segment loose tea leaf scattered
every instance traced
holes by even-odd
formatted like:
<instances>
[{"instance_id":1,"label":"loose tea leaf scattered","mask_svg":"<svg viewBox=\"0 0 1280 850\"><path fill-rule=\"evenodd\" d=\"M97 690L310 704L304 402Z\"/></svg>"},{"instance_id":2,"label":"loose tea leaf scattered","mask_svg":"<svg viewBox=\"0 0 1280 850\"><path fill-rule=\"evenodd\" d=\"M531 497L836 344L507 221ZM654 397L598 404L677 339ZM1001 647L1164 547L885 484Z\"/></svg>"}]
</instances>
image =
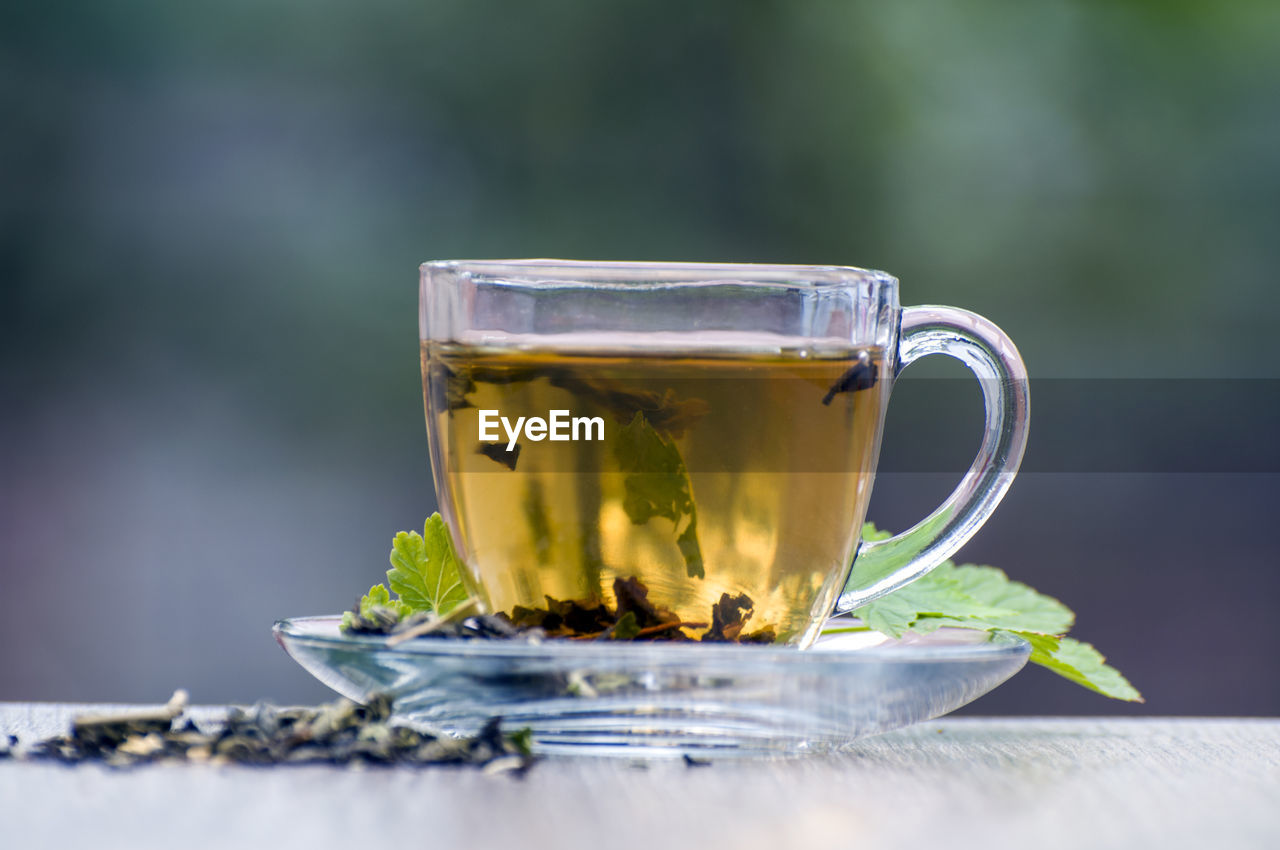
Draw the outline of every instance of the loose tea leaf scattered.
<instances>
[{"instance_id":1,"label":"loose tea leaf scattered","mask_svg":"<svg viewBox=\"0 0 1280 850\"><path fill-rule=\"evenodd\" d=\"M956 565L948 560L929 573L894 592L854 610L853 614L863 621L863 627L897 638L909 631L925 634L942 627L1008 632L1028 640L1032 646L1031 662L1042 666L1078 684L1112 698L1142 702L1141 694L1090 645L1064 636L1074 623L1074 613L1059 601L1011 579L1002 571L993 567L968 564ZM890 536L869 523L863 528L863 539L874 540Z\"/></svg>"},{"instance_id":2,"label":"loose tea leaf scattered","mask_svg":"<svg viewBox=\"0 0 1280 850\"><path fill-rule=\"evenodd\" d=\"M78 716L68 734L39 741L17 754L19 758L74 763L97 761L112 767L127 767L156 762L197 762L263 765L301 764L428 765L476 765L489 772L514 771L522 774L532 763L529 729L506 735L501 731L499 718L491 719L475 737L457 739L438 736L392 721L392 700L383 695L362 706L345 699L317 707L281 708L262 703L247 710L232 708L221 721L198 724L185 714L187 694L179 690L164 709Z\"/></svg>"}]
</instances>

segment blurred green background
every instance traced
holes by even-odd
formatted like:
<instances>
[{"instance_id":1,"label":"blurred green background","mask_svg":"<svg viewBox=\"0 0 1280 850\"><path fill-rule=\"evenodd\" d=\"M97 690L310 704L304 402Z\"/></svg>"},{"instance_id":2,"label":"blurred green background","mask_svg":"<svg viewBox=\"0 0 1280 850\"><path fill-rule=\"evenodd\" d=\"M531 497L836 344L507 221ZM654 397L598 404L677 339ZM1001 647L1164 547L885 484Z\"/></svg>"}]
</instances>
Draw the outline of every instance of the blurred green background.
<instances>
[{"instance_id":1,"label":"blurred green background","mask_svg":"<svg viewBox=\"0 0 1280 850\"><path fill-rule=\"evenodd\" d=\"M988 315L1017 341L1035 380L1184 381L1189 404L1209 382L1232 378L1237 400L1276 395L1280 285L1280 4L1273 2L763 2L400 0L233 0L211 5L113 0L0 10L0 632L0 699L161 700L181 685L198 701L317 700L327 692L271 644L274 618L342 610L383 571L390 537L433 510L416 361L416 264L429 258L496 257L840 263L882 268L901 278L904 303L953 303ZM1032 669L972 706L972 712L1278 714L1280 695L1273 608L1280 595L1280 465L1214 465L1219 443L1272 442L1274 418L1218 408L1152 422L1137 403L1098 416L1033 418L1028 470L961 559L993 563L1077 609L1079 637L1093 641L1148 695L1145 707L1114 704ZM917 521L954 483L977 442L979 407L937 403L926 381L903 381L889 418L885 469L908 468L914 445L955 442L953 469L882 474L871 518L895 530ZM1031 461L1046 427L1062 442L1139 454L1151 429L1203 461L1101 466ZM962 373L933 364L919 374L950 378Z\"/></svg>"}]
</instances>

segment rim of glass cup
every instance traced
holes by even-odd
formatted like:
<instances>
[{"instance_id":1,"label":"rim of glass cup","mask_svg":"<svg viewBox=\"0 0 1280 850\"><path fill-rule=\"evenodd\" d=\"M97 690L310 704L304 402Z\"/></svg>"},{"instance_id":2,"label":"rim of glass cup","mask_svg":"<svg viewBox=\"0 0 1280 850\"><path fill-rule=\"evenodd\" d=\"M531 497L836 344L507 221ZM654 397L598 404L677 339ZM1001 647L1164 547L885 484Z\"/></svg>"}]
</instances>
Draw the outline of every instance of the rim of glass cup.
<instances>
[{"instance_id":1,"label":"rim of glass cup","mask_svg":"<svg viewBox=\"0 0 1280 850\"><path fill-rule=\"evenodd\" d=\"M816 264L728 263L646 261L604 261L532 258L492 260L440 260L423 262L419 271L446 271L492 278L505 282L530 285L589 286L699 285L729 281L755 286L806 288L844 287L868 283L896 287L899 280L886 272L853 266Z\"/></svg>"}]
</instances>

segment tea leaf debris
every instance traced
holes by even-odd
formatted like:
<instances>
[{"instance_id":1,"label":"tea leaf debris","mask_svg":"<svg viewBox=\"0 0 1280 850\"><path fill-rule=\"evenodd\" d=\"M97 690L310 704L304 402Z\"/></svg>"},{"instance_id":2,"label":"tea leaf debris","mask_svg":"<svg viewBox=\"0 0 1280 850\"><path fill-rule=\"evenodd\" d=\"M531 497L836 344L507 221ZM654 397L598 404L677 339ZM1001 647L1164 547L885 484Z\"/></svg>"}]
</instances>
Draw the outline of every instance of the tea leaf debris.
<instances>
[{"instance_id":1,"label":"tea leaf debris","mask_svg":"<svg viewBox=\"0 0 1280 850\"><path fill-rule=\"evenodd\" d=\"M685 641L696 640L683 630L707 630L699 640L708 642L775 643L777 634L770 624L745 634L743 629L754 610L754 602L743 593L732 597L726 594L712 608L711 623L686 621L670 610L657 607L648 599L648 588L635 577L614 579L615 609L597 599L561 600L548 596L544 608L517 606L508 613L466 616L467 608L456 608L454 614L439 618L421 611L399 621L389 616L365 617L358 611L348 611L344 618L344 629L353 633L389 635L389 645L410 638L517 639L535 643L545 639Z\"/></svg>"},{"instance_id":2,"label":"tea leaf debris","mask_svg":"<svg viewBox=\"0 0 1280 850\"><path fill-rule=\"evenodd\" d=\"M267 765L303 764L360 765L476 765L493 772L512 770L522 773L532 764L529 729L510 734L502 733L500 717L491 719L473 738L455 738L436 735L404 724L391 722L393 702L383 694L362 706L345 699L317 707L282 708L263 703L248 709L231 708L221 721L200 725L185 714L186 693L179 691L164 709L78 716L66 735L43 739L17 754L19 758L69 763L101 762L114 768L161 762Z\"/></svg>"}]
</instances>

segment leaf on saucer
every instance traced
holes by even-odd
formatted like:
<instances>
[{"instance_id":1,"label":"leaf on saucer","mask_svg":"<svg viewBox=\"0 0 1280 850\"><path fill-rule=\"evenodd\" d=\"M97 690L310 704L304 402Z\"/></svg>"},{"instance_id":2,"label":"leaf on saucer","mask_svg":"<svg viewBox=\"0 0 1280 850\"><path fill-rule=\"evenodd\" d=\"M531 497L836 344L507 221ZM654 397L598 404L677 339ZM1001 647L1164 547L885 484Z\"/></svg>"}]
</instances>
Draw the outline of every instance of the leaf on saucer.
<instances>
[{"instance_id":1,"label":"leaf on saucer","mask_svg":"<svg viewBox=\"0 0 1280 850\"><path fill-rule=\"evenodd\" d=\"M377 606L393 608L402 618L411 612L409 606L400 599L392 599L386 585L378 584L371 587L369 591L360 601L360 613L365 616L369 616L373 607Z\"/></svg>"},{"instance_id":2,"label":"leaf on saucer","mask_svg":"<svg viewBox=\"0 0 1280 850\"><path fill-rule=\"evenodd\" d=\"M926 634L944 626L979 629L1003 629L1049 634L1063 634L1071 628L1075 616L1063 603L1010 578L1002 571L990 566L956 565L947 560L929 573L894 592L859 608L854 613L868 626L891 636L900 638L908 629Z\"/></svg>"},{"instance_id":3,"label":"leaf on saucer","mask_svg":"<svg viewBox=\"0 0 1280 850\"><path fill-rule=\"evenodd\" d=\"M393 568L386 573L391 588L412 612L425 611L443 615L467 600L469 595L462 582L460 565L442 518L438 512L427 519L422 536L414 532L399 532L394 539L390 559Z\"/></svg>"},{"instance_id":4,"label":"leaf on saucer","mask_svg":"<svg viewBox=\"0 0 1280 850\"><path fill-rule=\"evenodd\" d=\"M1068 637L1061 637L1030 632L1010 630L1016 635L1028 641L1032 647L1031 662L1041 665L1075 683L1111 698L1135 702L1144 702L1139 691L1116 669L1105 663L1105 657L1091 645Z\"/></svg>"},{"instance_id":5,"label":"leaf on saucer","mask_svg":"<svg viewBox=\"0 0 1280 850\"><path fill-rule=\"evenodd\" d=\"M891 636L900 638L908 629L925 634L944 626L981 629L1002 628L1061 633L1071 626L1071 612L1059 603L1007 578L1001 571L989 567L957 566L945 561L933 571L888 595L858 608L854 613L868 626Z\"/></svg>"},{"instance_id":6,"label":"leaf on saucer","mask_svg":"<svg viewBox=\"0 0 1280 850\"><path fill-rule=\"evenodd\" d=\"M947 560L929 573L899 589L853 611L866 627L898 639L908 631L928 633L942 627L1011 632L1031 642L1031 661L1106 696L1129 701L1142 701L1139 692L1090 645L1064 636L1074 623L1074 613L1063 603L1010 578L998 568L968 564L956 565ZM884 539L890 535L867 523L862 533L865 540Z\"/></svg>"}]
</instances>

